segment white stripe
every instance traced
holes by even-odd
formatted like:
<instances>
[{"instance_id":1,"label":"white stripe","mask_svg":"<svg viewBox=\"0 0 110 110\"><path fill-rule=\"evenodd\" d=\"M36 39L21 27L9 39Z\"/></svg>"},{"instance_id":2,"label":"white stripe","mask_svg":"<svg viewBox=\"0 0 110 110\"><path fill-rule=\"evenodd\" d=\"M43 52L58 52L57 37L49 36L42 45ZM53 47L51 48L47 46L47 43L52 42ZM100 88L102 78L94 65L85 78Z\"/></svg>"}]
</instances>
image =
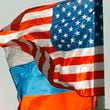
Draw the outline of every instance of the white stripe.
<instances>
[{"instance_id":1,"label":"white stripe","mask_svg":"<svg viewBox=\"0 0 110 110\"><path fill-rule=\"evenodd\" d=\"M35 42L36 45L42 47L51 47L52 45L51 41L49 40L51 39L37 39L32 41Z\"/></svg>"},{"instance_id":2,"label":"white stripe","mask_svg":"<svg viewBox=\"0 0 110 110\"><path fill-rule=\"evenodd\" d=\"M41 11L28 13L22 18L21 22L24 22L25 21L34 19L47 17L52 16L53 12L52 9L53 8Z\"/></svg>"},{"instance_id":3,"label":"white stripe","mask_svg":"<svg viewBox=\"0 0 110 110\"><path fill-rule=\"evenodd\" d=\"M11 30L11 25L8 25L2 29L4 30L2 31Z\"/></svg>"},{"instance_id":4,"label":"white stripe","mask_svg":"<svg viewBox=\"0 0 110 110\"><path fill-rule=\"evenodd\" d=\"M70 86L74 87L75 89L76 90L87 89L94 88L98 88L96 87L100 88L98 87L104 87L104 79L88 80L75 82L61 82L57 79L55 79L54 82L61 84L67 87Z\"/></svg>"},{"instance_id":5,"label":"white stripe","mask_svg":"<svg viewBox=\"0 0 110 110\"><path fill-rule=\"evenodd\" d=\"M35 60L37 63L38 65L38 62L41 56L40 48L37 46L36 45L37 50L35 58Z\"/></svg>"},{"instance_id":6,"label":"white stripe","mask_svg":"<svg viewBox=\"0 0 110 110\"><path fill-rule=\"evenodd\" d=\"M5 49L5 52L8 64L10 68L14 66L18 66L19 65L28 63L34 60L32 56L25 52L21 50L22 49L18 46L13 46L15 47L7 47L3 48Z\"/></svg>"},{"instance_id":7,"label":"white stripe","mask_svg":"<svg viewBox=\"0 0 110 110\"><path fill-rule=\"evenodd\" d=\"M45 57L46 59L43 65L42 71L45 76L48 77L48 70L50 67L50 59L48 54L47 53L46 51L45 53ZM42 55L41 54L40 49L37 45L37 50L35 58L35 60L38 66L38 63L40 63L39 60Z\"/></svg>"},{"instance_id":8,"label":"white stripe","mask_svg":"<svg viewBox=\"0 0 110 110\"><path fill-rule=\"evenodd\" d=\"M48 71L50 67L50 58L48 54L46 53L48 52L45 52L45 56L46 60L44 63L43 68L43 72L46 77L48 77Z\"/></svg>"},{"instance_id":9,"label":"white stripe","mask_svg":"<svg viewBox=\"0 0 110 110\"><path fill-rule=\"evenodd\" d=\"M50 56L53 58L51 59L62 58L68 58L75 57L88 56L99 54L102 54L103 52L103 46L98 46L96 47L86 48L74 49L70 51L59 51L51 53Z\"/></svg>"},{"instance_id":10,"label":"white stripe","mask_svg":"<svg viewBox=\"0 0 110 110\"><path fill-rule=\"evenodd\" d=\"M97 71L102 70L100 71L104 70L104 65L101 61L100 63L88 64L78 65L66 66L56 65L55 70L55 72L60 72L60 74L79 74L85 72L90 72Z\"/></svg>"},{"instance_id":11,"label":"white stripe","mask_svg":"<svg viewBox=\"0 0 110 110\"><path fill-rule=\"evenodd\" d=\"M21 42L28 46L28 47L30 50L31 52L33 48L33 46L29 41L23 40L18 40ZM19 46L19 45L18 44L18 46Z\"/></svg>"},{"instance_id":12,"label":"white stripe","mask_svg":"<svg viewBox=\"0 0 110 110\"><path fill-rule=\"evenodd\" d=\"M31 33L38 32L49 31L51 26L51 24L44 24L46 25L34 26L29 28L18 32L13 33L6 35L0 35L0 43L6 43L11 40L13 39L17 39L24 35Z\"/></svg>"},{"instance_id":13,"label":"white stripe","mask_svg":"<svg viewBox=\"0 0 110 110\"><path fill-rule=\"evenodd\" d=\"M50 67L50 59L48 54L47 53L46 51L45 53L45 57L46 59L43 65L43 66L42 70L44 75L47 77L48 77L48 70ZM37 45L37 50L35 58L35 61L37 62L37 66L39 62L40 64L39 59L40 59L42 55L40 51L40 49Z\"/></svg>"}]
</instances>

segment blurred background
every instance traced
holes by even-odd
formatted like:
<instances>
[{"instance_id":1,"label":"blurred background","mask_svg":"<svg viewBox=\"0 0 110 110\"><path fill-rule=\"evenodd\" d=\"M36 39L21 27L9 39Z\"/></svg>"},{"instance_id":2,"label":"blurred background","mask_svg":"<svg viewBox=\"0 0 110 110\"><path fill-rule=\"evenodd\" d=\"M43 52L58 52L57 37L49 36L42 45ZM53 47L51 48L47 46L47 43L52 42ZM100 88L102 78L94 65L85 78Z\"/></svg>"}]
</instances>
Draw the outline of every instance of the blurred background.
<instances>
[{"instance_id":1,"label":"blurred background","mask_svg":"<svg viewBox=\"0 0 110 110\"><path fill-rule=\"evenodd\" d=\"M4 52L2 48L0 48L0 110L17 110L18 103L17 98L16 89L13 82L9 72L8 70L8 66L6 61ZM37 6L51 3L59 1L62 1L60 0L26 0L0 0L0 29L11 22L14 18L24 10L28 8ZM106 78L105 83L106 90L105 93L105 104L106 108L110 109L110 103L109 105L110 97L110 76L109 72L110 60L110 50L109 52L110 44L110 37L109 39L110 33L110 0L103 0L104 6L104 40L105 44L104 48L105 58L105 80ZM100 109L98 110L104 110L104 99L101 97L99 97L99 103Z\"/></svg>"},{"instance_id":2,"label":"blurred background","mask_svg":"<svg viewBox=\"0 0 110 110\"><path fill-rule=\"evenodd\" d=\"M8 68L7 62L6 62L4 50L1 47L0 50L0 110L17 110L18 104L17 98L16 89L13 82L10 74ZM0 29L11 22L11 21L23 11L28 8L37 6L42 5L43 5L59 1L62 1L60 0L32 0L34 1L30 0L0 0Z\"/></svg>"}]
</instances>

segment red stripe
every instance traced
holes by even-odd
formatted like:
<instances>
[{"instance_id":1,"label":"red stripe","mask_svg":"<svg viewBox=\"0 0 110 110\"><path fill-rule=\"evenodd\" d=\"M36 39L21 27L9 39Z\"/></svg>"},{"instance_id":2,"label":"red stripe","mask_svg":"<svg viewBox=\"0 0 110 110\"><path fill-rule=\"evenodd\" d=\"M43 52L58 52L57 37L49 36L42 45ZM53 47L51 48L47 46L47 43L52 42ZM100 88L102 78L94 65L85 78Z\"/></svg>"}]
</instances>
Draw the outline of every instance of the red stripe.
<instances>
[{"instance_id":1,"label":"red stripe","mask_svg":"<svg viewBox=\"0 0 110 110\"><path fill-rule=\"evenodd\" d=\"M62 74L55 72L54 73L54 79L58 79L59 81L66 82L75 82L87 80L99 79L103 79L104 77L104 71L96 71L92 72L88 72L76 74L69 74L69 73L65 75L66 74Z\"/></svg>"},{"instance_id":2,"label":"red stripe","mask_svg":"<svg viewBox=\"0 0 110 110\"><path fill-rule=\"evenodd\" d=\"M57 73L55 73L53 74L55 66L52 62L51 60L50 65L51 63L50 68L48 72L49 74L48 75L48 79L53 86L60 88L64 88L74 90L81 96L95 96L100 95L98 96L103 95L104 95L104 87L100 87L94 88L85 89L77 90L73 87L67 86L69 87L65 87L61 84L58 84L53 81L53 79L56 79L57 78L62 81L72 82L77 81L77 83L79 79L79 81L84 80L85 80L89 79L87 80L91 79L89 80L94 79L103 79L104 77L104 72L102 71L93 72L92 74L92 72L82 73L79 75L74 76L76 75L69 75L71 76L67 75L61 75Z\"/></svg>"},{"instance_id":3,"label":"red stripe","mask_svg":"<svg viewBox=\"0 0 110 110\"><path fill-rule=\"evenodd\" d=\"M54 60L54 63L51 58L50 63L50 67L48 71L48 78L51 83L52 84L57 87L64 88L69 88L73 90L76 88L72 87L64 87L63 85L55 83L53 80L56 78L60 80L60 81L71 82L76 82L84 80L99 79L104 78L104 72L102 71L89 72L77 74L69 74L68 72L68 75L62 75L59 73L54 73L55 65L57 64L61 64L63 66L73 65L90 64L96 62L102 62L103 60L103 54L98 54L100 55L90 56L83 57L69 58L65 58L67 59L62 58L58 58ZM33 8L29 9L20 14L12 23L11 25L11 29L15 31L7 31L0 34L6 35L12 33L18 32L22 30L27 29L30 27L36 26L44 24L50 24L52 22L52 18L50 17L41 18L27 21L21 23L22 18L28 13L30 13L45 10L53 7L56 4L51 4L53 5L49 5ZM40 32L36 33L31 33L20 37L20 39L29 40L31 41L37 39L50 39L50 33L48 32L43 32L39 33ZM77 90L78 93L82 96L89 96L100 95L104 94L104 88L96 87L98 88L93 88ZM34 56L35 57L37 50L37 49L34 43L32 53L29 47L25 42L21 42L17 40L13 40L17 45L21 47L22 50ZM40 48L41 56L39 60L38 66L41 71L43 68L43 66L46 60L45 55L45 50L42 48ZM53 47L49 47L48 49L47 47L47 51L50 55L50 53L56 52L56 49ZM2 44L0 44L0 45L4 45ZM44 35L41 34L43 33Z\"/></svg>"},{"instance_id":4,"label":"red stripe","mask_svg":"<svg viewBox=\"0 0 110 110\"><path fill-rule=\"evenodd\" d=\"M0 43L0 47L6 47L6 44L4 43Z\"/></svg>"},{"instance_id":5,"label":"red stripe","mask_svg":"<svg viewBox=\"0 0 110 110\"><path fill-rule=\"evenodd\" d=\"M0 31L1 38L2 36L3 38L3 34L4 35L10 34L16 32L13 30L8 30L4 31Z\"/></svg>"},{"instance_id":6,"label":"red stripe","mask_svg":"<svg viewBox=\"0 0 110 110\"><path fill-rule=\"evenodd\" d=\"M21 42L17 40L13 40L13 42L14 42L19 46L20 46L21 49L25 52L30 53L28 54L32 55L32 53L28 45L23 42Z\"/></svg>"},{"instance_id":7,"label":"red stripe","mask_svg":"<svg viewBox=\"0 0 110 110\"><path fill-rule=\"evenodd\" d=\"M30 33L26 35L20 37L19 39L26 40L30 41L40 39L50 39L50 32L48 31L44 31L46 32L38 32Z\"/></svg>"},{"instance_id":8,"label":"red stripe","mask_svg":"<svg viewBox=\"0 0 110 110\"><path fill-rule=\"evenodd\" d=\"M65 88L63 89L67 88L66 89L74 90L81 96L88 96L86 97L91 96L99 96L104 95L104 87L91 88L87 89L83 89L77 90L72 86L73 87L67 86L69 87L65 87L61 84L58 84L54 82L53 81L53 77L56 77L52 74L53 72L54 66L51 66L53 67L49 69L49 74L48 79L53 86L60 88ZM101 73L103 74L103 72ZM102 76L103 76L104 75L102 75Z\"/></svg>"},{"instance_id":9,"label":"red stripe","mask_svg":"<svg viewBox=\"0 0 110 110\"><path fill-rule=\"evenodd\" d=\"M59 64L62 66L75 65L88 64L94 63L97 62L103 62L104 58L103 60L103 54L99 54L99 55L90 56L80 57L74 57L63 59L65 58L57 58L53 60L56 65Z\"/></svg>"},{"instance_id":10,"label":"red stripe","mask_svg":"<svg viewBox=\"0 0 110 110\"><path fill-rule=\"evenodd\" d=\"M37 40L37 39L50 39L50 37L51 35L50 35L50 31L44 31L44 32L34 32L34 33L31 33L24 35L19 38L18 38L18 40L20 39L21 40L33 41L33 40ZM5 47L7 44L6 43L0 43L0 46L3 47L4 46ZM4 35L6 34L9 34L9 33L4 33ZM14 33L14 31L12 33ZM2 33L3 34L3 33ZM5 36L4 37L5 37Z\"/></svg>"},{"instance_id":11,"label":"red stripe","mask_svg":"<svg viewBox=\"0 0 110 110\"><path fill-rule=\"evenodd\" d=\"M33 8L27 9L25 12L25 14L29 13L42 11L45 10L52 8L56 5L56 3L52 3L52 4L42 6L38 6Z\"/></svg>"},{"instance_id":12,"label":"red stripe","mask_svg":"<svg viewBox=\"0 0 110 110\"><path fill-rule=\"evenodd\" d=\"M33 49L32 50L32 54L35 59L35 57L37 52L37 48L35 44L31 42Z\"/></svg>"},{"instance_id":13,"label":"red stripe","mask_svg":"<svg viewBox=\"0 0 110 110\"><path fill-rule=\"evenodd\" d=\"M21 21L23 17L24 16L29 13L41 11L52 8L56 5L54 2L54 4L42 6L31 8L26 10L22 13L11 23L12 27L11 28L12 30L16 30L18 27L17 28L12 26L14 25L12 24L20 24Z\"/></svg>"},{"instance_id":14,"label":"red stripe","mask_svg":"<svg viewBox=\"0 0 110 110\"><path fill-rule=\"evenodd\" d=\"M49 54L53 53L57 51L54 47L46 47L46 49Z\"/></svg>"},{"instance_id":15,"label":"red stripe","mask_svg":"<svg viewBox=\"0 0 110 110\"><path fill-rule=\"evenodd\" d=\"M50 61L50 67L48 71L48 79L50 83L54 86L58 88L67 88L63 86L63 85L55 83L53 80L54 78L54 69L55 65L53 64L51 58Z\"/></svg>"},{"instance_id":16,"label":"red stripe","mask_svg":"<svg viewBox=\"0 0 110 110\"><path fill-rule=\"evenodd\" d=\"M42 18L34 19L23 22L18 23L18 22L11 25L12 29L13 29L18 31L16 32L21 31L25 29L27 29L31 27L36 26L47 24L51 24L52 20L52 17L44 17Z\"/></svg>"},{"instance_id":17,"label":"red stripe","mask_svg":"<svg viewBox=\"0 0 110 110\"><path fill-rule=\"evenodd\" d=\"M104 96L104 87L98 87L96 88L84 89L80 90L76 90L77 93L81 96L88 96L86 97L91 96Z\"/></svg>"},{"instance_id":18,"label":"red stripe","mask_svg":"<svg viewBox=\"0 0 110 110\"><path fill-rule=\"evenodd\" d=\"M52 46L50 47L46 47L47 52L50 54L54 53L55 52L59 52ZM95 55L95 51L94 49L94 53ZM64 51L59 51L62 52ZM95 50L95 47L94 48ZM89 50L89 49L88 48L88 50Z\"/></svg>"},{"instance_id":19,"label":"red stripe","mask_svg":"<svg viewBox=\"0 0 110 110\"><path fill-rule=\"evenodd\" d=\"M41 56L39 59L39 60L38 66L40 70L41 72L43 68L43 64L44 64L46 59L45 56L45 52L43 48L40 48Z\"/></svg>"}]
</instances>

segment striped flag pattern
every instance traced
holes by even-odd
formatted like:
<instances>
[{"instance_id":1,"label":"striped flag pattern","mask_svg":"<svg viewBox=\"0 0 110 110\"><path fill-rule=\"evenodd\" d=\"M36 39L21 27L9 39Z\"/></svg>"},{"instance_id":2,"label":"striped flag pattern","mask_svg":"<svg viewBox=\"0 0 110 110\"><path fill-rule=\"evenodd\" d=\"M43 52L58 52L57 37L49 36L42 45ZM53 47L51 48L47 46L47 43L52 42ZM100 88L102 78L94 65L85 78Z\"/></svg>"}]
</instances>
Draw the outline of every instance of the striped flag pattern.
<instances>
[{"instance_id":1,"label":"striped flag pattern","mask_svg":"<svg viewBox=\"0 0 110 110\"><path fill-rule=\"evenodd\" d=\"M102 27L102 23L100 27L97 24L99 23L98 20L101 22L94 12L99 12L100 9L102 10L102 4L100 0L85 0L84 2L81 0L77 0L73 1L71 0L68 2L66 1L49 5L32 8L27 10L22 13L8 26L3 29L0 33L0 45L3 47L18 46L24 51L28 53L33 56L41 72L45 75L52 85L59 88L66 88L76 90L78 94L82 96L86 96L103 95L104 93L104 76L103 53L103 41L102 43L103 34L101 31ZM59 6L62 11L68 11L67 14L63 14L58 11ZM90 13L86 13L87 9L83 9L84 7L89 9ZM57 18L61 18L62 15L63 17L60 22ZM77 21L74 21L74 16L76 17ZM100 12L100 17L102 21L101 14L103 12ZM71 20L66 17L70 17L71 15ZM79 15L76 15L76 10ZM85 14L82 14L82 11L85 12ZM68 19L68 22L64 21ZM79 33L79 29L83 29L80 31ZM100 8L95 8L99 6ZM64 33L62 32L64 28ZM84 29L82 28L87 27ZM65 33L68 32L68 34Z\"/></svg>"},{"instance_id":2,"label":"striped flag pattern","mask_svg":"<svg viewBox=\"0 0 110 110\"><path fill-rule=\"evenodd\" d=\"M73 91L66 89L57 88L51 85L47 79L39 70L37 65L32 56L33 55L27 54L31 52L28 51L28 53L21 50L27 49L26 45L24 46L24 44L29 44L31 47L32 45L32 44L26 41L25 42L21 41L12 41L8 44L12 44L9 46L5 47L5 51L6 57L9 67L10 72L17 90L17 95L19 103L19 105L18 110L37 110L35 109L44 110L73 110L77 108L77 110L87 109L88 110L93 110L95 106L96 98L94 97L82 97L78 95L75 91ZM21 44L19 43L23 44L23 45L20 49L20 46L17 44ZM30 49L34 50L31 48L30 48ZM58 106L59 105L61 106Z\"/></svg>"}]
</instances>

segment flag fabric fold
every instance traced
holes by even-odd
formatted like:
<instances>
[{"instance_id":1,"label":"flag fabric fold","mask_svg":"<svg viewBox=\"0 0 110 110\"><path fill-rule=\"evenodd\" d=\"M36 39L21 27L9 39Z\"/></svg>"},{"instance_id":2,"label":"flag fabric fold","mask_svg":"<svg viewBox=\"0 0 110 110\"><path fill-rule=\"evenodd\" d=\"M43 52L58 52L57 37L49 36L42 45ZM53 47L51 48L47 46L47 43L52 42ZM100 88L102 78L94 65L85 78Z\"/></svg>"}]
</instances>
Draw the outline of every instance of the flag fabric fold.
<instances>
[{"instance_id":1,"label":"flag fabric fold","mask_svg":"<svg viewBox=\"0 0 110 110\"><path fill-rule=\"evenodd\" d=\"M18 96L19 104L18 110L75 110L77 107L77 110L93 110L95 106L95 97L82 97L78 95L75 91L71 91L67 89L62 89L56 88L50 84L46 77L41 73L36 65L36 63L31 55L26 52L22 51L18 45L15 46L15 42L12 42L11 40L11 45L7 47L5 47L5 51L7 60L10 70L10 72L16 87ZM26 49L26 46L25 47Z\"/></svg>"},{"instance_id":2,"label":"flag fabric fold","mask_svg":"<svg viewBox=\"0 0 110 110\"><path fill-rule=\"evenodd\" d=\"M104 95L104 81L103 46L103 21L102 4L102 0L68 0L70 1L65 1L54 4L43 6L32 8L27 10L22 13L8 26L1 30L0 35L0 46L7 48L11 47L16 46L22 51L26 52L33 57L39 69L42 73L49 81L52 85L58 88L62 88L69 89L77 91L78 94L82 96L89 96ZM9 59L10 65L12 65L10 58ZM30 61L30 57L27 59Z\"/></svg>"}]
</instances>

